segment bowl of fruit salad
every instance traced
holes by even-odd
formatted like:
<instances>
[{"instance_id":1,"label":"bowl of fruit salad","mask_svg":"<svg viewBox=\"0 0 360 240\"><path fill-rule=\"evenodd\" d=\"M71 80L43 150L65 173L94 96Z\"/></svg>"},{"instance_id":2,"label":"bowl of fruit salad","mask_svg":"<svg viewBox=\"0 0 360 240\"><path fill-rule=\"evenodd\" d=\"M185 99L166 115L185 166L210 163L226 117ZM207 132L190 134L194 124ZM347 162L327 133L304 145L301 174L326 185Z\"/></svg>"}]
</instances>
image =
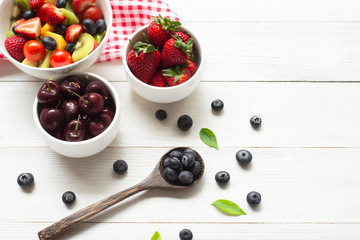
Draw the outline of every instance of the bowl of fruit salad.
<instances>
[{"instance_id":1,"label":"bowl of fruit salad","mask_svg":"<svg viewBox=\"0 0 360 240\"><path fill-rule=\"evenodd\" d=\"M203 62L203 56L199 39L187 28L183 26L179 21L175 21L160 16L153 17L153 21L148 25L142 27L135 31L129 38L129 40L125 46L122 58L127 78L132 88L137 94L150 101L160 103L168 103L178 101L188 96L196 89L200 82L200 78Z\"/></svg>"},{"instance_id":2,"label":"bowl of fruit salad","mask_svg":"<svg viewBox=\"0 0 360 240\"><path fill-rule=\"evenodd\" d=\"M83 0L75 0L71 1L63 0L9 0L0 2L0 18L1 22L0 27L0 50L11 63L24 72L35 77L48 79L55 76L72 71L83 71L90 67L97 60L104 48L110 34L110 28L112 24L112 11L109 1Z\"/></svg>"},{"instance_id":3,"label":"bowl of fruit salad","mask_svg":"<svg viewBox=\"0 0 360 240\"><path fill-rule=\"evenodd\" d=\"M33 116L36 125L44 137L45 142L56 152L62 155L75 158L85 157L96 154L106 148L114 139L119 129L120 119L120 103L118 94L115 88L105 79L97 75L90 73L68 73L59 77L45 81L41 86L34 101L33 110Z\"/></svg>"}]
</instances>

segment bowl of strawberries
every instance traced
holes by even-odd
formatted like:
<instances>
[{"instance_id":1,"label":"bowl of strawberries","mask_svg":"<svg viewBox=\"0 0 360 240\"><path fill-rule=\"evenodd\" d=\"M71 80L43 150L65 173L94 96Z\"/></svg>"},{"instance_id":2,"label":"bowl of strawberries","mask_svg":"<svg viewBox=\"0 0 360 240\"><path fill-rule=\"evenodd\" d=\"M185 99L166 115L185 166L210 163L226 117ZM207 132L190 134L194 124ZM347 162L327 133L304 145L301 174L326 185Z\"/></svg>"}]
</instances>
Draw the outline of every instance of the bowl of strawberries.
<instances>
[{"instance_id":1,"label":"bowl of strawberries","mask_svg":"<svg viewBox=\"0 0 360 240\"><path fill-rule=\"evenodd\" d=\"M169 103L178 101L183 99L189 95L198 87L203 63L203 56L199 39L187 28L183 26L180 22L165 18L160 15L158 17L154 17L151 23L140 28L133 33L125 46L122 58L127 78L133 90L142 97L150 101L160 103Z\"/></svg>"},{"instance_id":2,"label":"bowl of strawberries","mask_svg":"<svg viewBox=\"0 0 360 240\"><path fill-rule=\"evenodd\" d=\"M109 37L112 23L112 11L109 1L83 0L75 0L71 1L63 0L10 0L1 2L0 11L0 33L0 50L9 61L22 71L30 75L40 78L50 78L65 73L73 71L83 71L90 67L99 57L102 52Z\"/></svg>"}]
</instances>

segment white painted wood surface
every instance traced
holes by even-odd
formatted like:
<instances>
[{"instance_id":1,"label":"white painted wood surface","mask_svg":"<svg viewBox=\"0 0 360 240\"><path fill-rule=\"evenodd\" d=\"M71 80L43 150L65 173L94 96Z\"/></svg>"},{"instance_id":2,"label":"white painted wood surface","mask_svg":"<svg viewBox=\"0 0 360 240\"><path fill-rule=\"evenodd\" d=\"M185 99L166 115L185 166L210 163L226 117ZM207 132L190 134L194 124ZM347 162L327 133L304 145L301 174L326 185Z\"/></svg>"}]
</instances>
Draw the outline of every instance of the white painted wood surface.
<instances>
[{"instance_id":1,"label":"white painted wood surface","mask_svg":"<svg viewBox=\"0 0 360 240\"><path fill-rule=\"evenodd\" d=\"M32 103L41 81L21 73L7 61L0 61L0 190L0 239L36 239L36 233L44 227L77 210L136 183L148 175L161 155L169 148L184 145L195 147L206 160L206 172L203 180L194 188L180 192L153 191L140 194L129 199L64 234L58 239L150 239L154 231L159 231L164 239L177 239L180 229L189 228L194 232L194 239L270 239L343 239L358 240L360 236L360 176L360 126L359 80L360 76L360 2L353 0L277 0L269 1L229 0L220 5L207 1L169 0L171 5L202 40L206 51L206 61L201 85L191 96L181 102L170 104L149 103L135 94L128 85L120 61L96 64L88 70L109 79L119 92L122 104L120 132L109 148L91 158L74 160L57 155L46 146L32 119ZM224 216L209 204L218 198L226 198L239 204L249 215L237 217ZM198 133L201 127L208 127L217 134L220 151L209 148L199 140ZM16 184L16 177L25 170L35 174L35 187L29 192L25 192ZM241 168L233 157L240 148L247 148L254 154L253 162L249 168ZM195 124L189 132L184 133L177 129L176 120L182 113L191 115ZM257 189L264 199L258 208L253 209L245 202L246 193ZM118 177L112 171L112 163L118 159L125 159L129 165L128 174ZM230 184L223 188L215 184L214 175L219 170L227 170L231 175ZM78 196L76 203L68 209L61 201L62 192L73 190ZM221 98L225 103L225 110L219 116L211 112L210 103L214 98ZM249 124L249 119L254 113L263 117L263 125L260 131L254 131ZM161 123L155 119L154 112L160 108L167 109L168 119Z\"/></svg>"}]
</instances>

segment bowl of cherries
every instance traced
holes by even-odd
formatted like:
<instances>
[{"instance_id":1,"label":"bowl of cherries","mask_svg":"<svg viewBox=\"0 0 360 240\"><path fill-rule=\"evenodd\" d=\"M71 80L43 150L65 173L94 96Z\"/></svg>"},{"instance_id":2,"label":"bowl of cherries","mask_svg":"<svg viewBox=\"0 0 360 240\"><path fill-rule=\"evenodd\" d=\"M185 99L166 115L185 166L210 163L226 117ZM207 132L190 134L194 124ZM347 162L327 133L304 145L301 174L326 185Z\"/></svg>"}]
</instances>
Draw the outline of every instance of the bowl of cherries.
<instances>
[{"instance_id":1,"label":"bowl of cherries","mask_svg":"<svg viewBox=\"0 0 360 240\"><path fill-rule=\"evenodd\" d=\"M105 149L114 139L118 131L120 122L120 102L118 94L115 88L105 79L97 75L90 73L70 73L56 78L48 80L41 85L34 102L33 109L33 115L35 123L44 137L45 142L56 152L67 157L79 158L93 155Z\"/></svg>"}]
</instances>

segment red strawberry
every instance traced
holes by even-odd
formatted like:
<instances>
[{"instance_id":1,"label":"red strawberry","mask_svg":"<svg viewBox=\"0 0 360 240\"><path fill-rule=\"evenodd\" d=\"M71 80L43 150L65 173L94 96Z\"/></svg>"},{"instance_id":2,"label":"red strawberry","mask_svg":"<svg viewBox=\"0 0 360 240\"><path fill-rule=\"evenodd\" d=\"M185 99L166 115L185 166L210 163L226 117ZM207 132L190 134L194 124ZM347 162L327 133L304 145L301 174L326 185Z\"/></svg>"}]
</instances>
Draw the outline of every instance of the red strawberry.
<instances>
[{"instance_id":1,"label":"red strawberry","mask_svg":"<svg viewBox=\"0 0 360 240\"><path fill-rule=\"evenodd\" d=\"M20 62L23 61L23 60L25 57L23 53L23 48L27 40L25 37L19 36L14 36L7 38L4 43L6 49L11 56L12 57L16 60Z\"/></svg>"},{"instance_id":2,"label":"red strawberry","mask_svg":"<svg viewBox=\"0 0 360 240\"><path fill-rule=\"evenodd\" d=\"M35 8L42 3L46 1L44 0L30 0L30 8L33 9Z\"/></svg>"},{"instance_id":3,"label":"red strawberry","mask_svg":"<svg viewBox=\"0 0 360 240\"><path fill-rule=\"evenodd\" d=\"M187 42L190 38L190 36L183 32L176 32L173 34L179 36L181 40L185 43L187 43Z\"/></svg>"},{"instance_id":4,"label":"red strawberry","mask_svg":"<svg viewBox=\"0 0 360 240\"><path fill-rule=\"evenodd\" d=\"M65 38L67 43L72 42L72 43L76 43L80 35L80 34L84 32L83 26L79 24L73 24L69 26L66 31Z\"/></svg>"},{"instance_id":5,"label":"red strawberry","mask_svg":"<svg viewBox=\"0 0 360 240\"><path fill-rule=\"evenodd\" d=\"M172 20L168 18L163 18L160 14L159 17L153 17L152 16L153 20L150 24L147 31L149 40L154 46L158 47L162 47L168 39L170 39L172 35L175 31L178 31L181 25L182 24L178 21L172 21Z\"/></svg>"},{"instance_id":6,"label":"red strawberry","mask_svg":"<svg viewBox=\"0 0 360 240\"><path fill-rule=\"evenodd\" d=\"M19 24L15 27L15 32L18 34L20 34L30 38L35 39L40 36L41 22L39 17L35 17L25 21Z\"/></svg>"},{"instance_id":7,"label":"red strawberry","mask_svg":"<svg viewBox=\"0 0 360 240\"><path fill-rule=\"evenodd\" d=\"M192 76L194 75L197 69L197 67L195 63L189 60L188 63L188 65L185 69L185 71L188 71L191 75Z\"/></svg>"},{"instance_id":8,"label":"red strawberry","mask_svg":"<svg viewBox=\"0 0 360 240\"><path fill-rule=\"evenodd\" d=\"M171 86L175 86L181 84L185 82L191 78L191 75L189 71L186 71L186 67L185 69L183 69L179 66L177 66L175 67L162 70L165 77L166 82L171 88Z\"/></svg>"},{"instance_id":9,"label":"red strawberry","mask_svg":"<svg viewBox=\"0 0 360 240\"><path fill-rule=\"evenodd\" d=\"M42 22L46 22L47 14L47 9L52 6L53 6L55 5L49 2L45 2L40 4L39 4L36 9L36 16L39 17Z\"/></svg>"},{"instance_id":10,"label":"red strawberry","mask_svg":"<svg viewBox=\"0 0 360 240\"><path fill-rule=\"evenodd\" d=\"M73 0L72 5L73 9L75 14L79 14L84 10L91 5L97 1L95 0Z\"/></svg>"},{"instance_id":11,"label":"red strawberry","mask_svg":"<svg viewBox=\"0 0 360 240\"><path fill-rule=\"evenodd\" d=\"M166 83L165 78L162 71L157 71L159 72L156 72L154 76L151 79L149 83L149 85L157 87L166 87Z\"/></svg>"},{"instance_id":12,"label":"red strawberry","mask_svg":"<svg viewBox=\"0 0 360 240\"><path fill-rule=\"evenodd\" d=\"M185 43L181 40L179 36L175 35L174 36L174 37L169 39L165 44L163 48L162 55L162 67L166 68L172 66L185 64L190 58L192 51L193 40L191 38Z\"/></svg>"},{"instance_id":13,"label":"red strawberry","mask_svg":"<svg viewBox=\"0 0 360 240\"><path fill-rule=\"evenodd\" d=\"M160 63L161 59L161 55L159 51L152 45L148 43L144 43L139 41L134 44L132 50L128 53L127 58L127 62L129 67L132 72L137 78L145 83L148 83L156 71L156 70Z\"/></svg>"},{"instance_id":14,"label":"red strawberry","mask_svg":"<svg viewBox=\"0 0 360 240\"><path fill-rule=\"evenodd\" d=\"M46 17L46 22L51 25L56 25L64 21L65 20L65 16L55 5L51 4L47 9L46 7L45 13Z\"/></svg>"}]
</instances>

